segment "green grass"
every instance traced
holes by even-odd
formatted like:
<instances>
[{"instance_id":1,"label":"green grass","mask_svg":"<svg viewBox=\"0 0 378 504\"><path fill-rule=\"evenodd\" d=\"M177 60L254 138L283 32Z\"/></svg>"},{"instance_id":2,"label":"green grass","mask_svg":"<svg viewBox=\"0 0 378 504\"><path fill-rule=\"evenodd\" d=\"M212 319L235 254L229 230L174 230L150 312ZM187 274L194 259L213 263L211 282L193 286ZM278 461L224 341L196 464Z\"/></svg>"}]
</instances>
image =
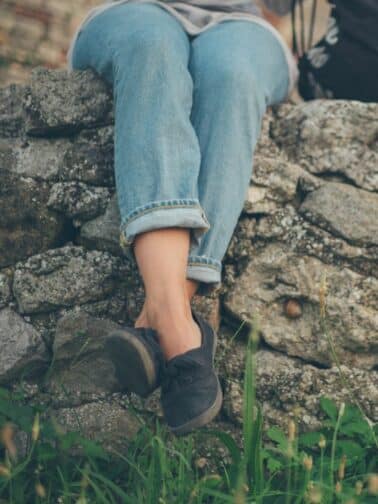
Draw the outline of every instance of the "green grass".
<instances>
[{"instance_id":1,"label":"green grass","mask_svg":"<svg viewBox=\"0 0 378 504\"><path fill-rule=\"evenodd\" d=\"M293 422L288 433L276 427L268 428L265 438L262 433L263 418L255 393L257 331L253 330L248 343L244 385L243 438L241 445L228 433L209 428L185 438L174 439L158 421L143 425L125 453L106 452L98 443L84 438L79 432L62 433L51 420L41 421L42 408L23 405L23 396L1 389L0 398L0 418L3 446L0 465L0 497L11 503L45 502L146 503L257 503L346 502L376 502L376 497L367 490L374 483L372 474L377 470L377 452L371 427L356 406L343 404L339 410L330 399L322 398L321 406L326 418L320 431L299 435ZM196 450L205 444L214 445L215 440L228 451L227 463L219 459L216 469L208 470L200 467ZM26 456L19 460L13 447L12 434L15 426L28 433L29 443ZM80 447L80 454L72 454L73 447Z\"/></svg>"},{"instance_id":2,"label":"green grass","mask_svg":"<svg viewBox=\"0 0 378 504\"><path fill-rule=\"evenodd\" d=\"M348 504L377 502L378 488L378 475L377 426L372 426L365 416L360 404L351 398L350 403L338 406L325 396L319 402L325 417L318 432L298 433L297 418L288 420L286 431L274 426L263 432L263 414L256 397L256 354L259 341L259 323L255 318L252 322L247 345L244 378L242 440L238 440L226 432L208 428L183 438L174 438L157 419L144 422L124 453L105 451L100 444L84 437L78 432L63 433L53 420L45 417L43 406L25 404L23 393L0 389L0 501L12 504L37 503L95 503L188 504L209 503L258 504L343 503ZM27 449L23 456L17 453L13 440L14 433L19 429L27 433ZM199 456L204 447L213 447L213 454L211 461ZM327 330L325 323L325 302L321 300L321 314L323 330ZM220 454L219 446L227 453L226 458Z\"/></svg>"}]
</instances>

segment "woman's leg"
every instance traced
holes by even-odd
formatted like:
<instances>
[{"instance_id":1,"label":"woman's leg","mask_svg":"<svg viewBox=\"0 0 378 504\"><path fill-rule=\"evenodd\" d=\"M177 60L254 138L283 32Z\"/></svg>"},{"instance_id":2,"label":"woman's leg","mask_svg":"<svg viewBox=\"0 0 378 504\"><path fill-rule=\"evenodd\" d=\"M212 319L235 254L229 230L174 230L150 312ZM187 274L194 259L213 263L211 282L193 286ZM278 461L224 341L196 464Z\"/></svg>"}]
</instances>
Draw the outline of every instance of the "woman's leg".
<instances>
[{"instance_id":1,"label":"woman's leg","mask_svg":"<svg viewBox=\"0 0 378 504\"><path fill-rule=\"evenodd\" d=\"M134 328L145 327L152 327L148 317L146 302L145 302L134 324ZM191 300L198 290L200 283L199 281L193 280L186 278L186 287L187 297L191 302ZM171 246L171 250L175 248Z\"/></svg>"},{"instance_id":2,"label":"woman's leg","mask_svg":"<svg viewBox=\"0 0 378 504\"><path fill-rule=\"evenodd\" d=\"M202 280L202 263L210 261L215 265L213 283L201 282L197 294L208 294L221 280L221 262L231 239L245 201L252 171L253 152L260 133L261 122L267 106L282 101L287 95L289 83L288 67L281 46L273 34L264 27L247 21L232 20L222 22L195 37L191 43L191 55L189 67L194 83L193 105L191 119L199 140L201 152L201 165L198 183L200 201L212 226L204 236L200 244L191 246L187 278Z\"/></svg>"},{"instance_id":3,"label":"woman's leg","mask_svg":"<svg viewBox=\"0 0 378 504\"><path fill-rule=\"evenodd\" d=\"M84 28L75 45L73 56L73 68L78 69L92 68L113 86L115 109L115 173L123 242L132 249L144 282L146 298L147 325L156 329L166 357L170 358L200 345L200 331L191 314L186 274L189 247L191 243L197 243L210 226L199 202L197 181L200 165L200 151L196 134L190 121L192 102L193 82L188 69L190 42L180 23L162 8L148 4L122 4L109 9L90 21Z\"/></svg>"}]
</instances>

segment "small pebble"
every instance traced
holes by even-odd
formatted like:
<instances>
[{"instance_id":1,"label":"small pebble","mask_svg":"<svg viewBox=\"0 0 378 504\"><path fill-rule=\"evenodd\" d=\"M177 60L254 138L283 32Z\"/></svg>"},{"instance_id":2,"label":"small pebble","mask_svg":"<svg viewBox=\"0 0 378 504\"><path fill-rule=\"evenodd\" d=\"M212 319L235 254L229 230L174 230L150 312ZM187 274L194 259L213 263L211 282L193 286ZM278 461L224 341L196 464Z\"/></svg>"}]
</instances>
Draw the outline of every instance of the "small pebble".
<instances>
[{"instance_id":1,"label":"small pebble","mask_svg":"<svg viewBox=\"0 0 378 504\"><path fill-rule=\"evenodd\" d=\"M290 318L297 318L301 316L302 314L302 308L300 304L297 300L291 299L285 303L285 314Z\"/></svg>"}]
</instances>

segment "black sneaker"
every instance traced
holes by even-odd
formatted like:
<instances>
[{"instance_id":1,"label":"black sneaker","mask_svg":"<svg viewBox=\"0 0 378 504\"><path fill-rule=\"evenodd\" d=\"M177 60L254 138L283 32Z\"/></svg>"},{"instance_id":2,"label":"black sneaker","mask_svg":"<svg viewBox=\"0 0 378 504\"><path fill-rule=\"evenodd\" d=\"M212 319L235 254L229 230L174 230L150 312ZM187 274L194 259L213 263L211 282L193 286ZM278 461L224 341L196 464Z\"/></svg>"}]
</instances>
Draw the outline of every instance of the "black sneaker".
<instances>
[{"instance_id":1,"label":"black sneaker","mask_svg":"<svg viewBox=\"0 0 378 504\"><path fill-rule=\"evenodd\" d=\"M161 390L161 402L165 419L172 432L177 435L183 435L210 422L219 412L222 404L223 396L218 377L214 370L214 359L217 341L216 331L197 313L192 308L192 316L200 327L202 338L201 346L174 357L166 362L163 372Z\"/></svg>"},{"instance_id":2,"label":"black sneaker","mask_svg":"<svg viewBox=\"0 0 378 504\"><path fill-rule=\"evenodd\" d=\"M116 377L120 383L127 391L135 393L145 398L154 391L160 384L164 358L159 342L157 332L151 328L145 328L125 327L111 332L105 342L105 349L114 364Z\"/></svg>"}]
</instances>

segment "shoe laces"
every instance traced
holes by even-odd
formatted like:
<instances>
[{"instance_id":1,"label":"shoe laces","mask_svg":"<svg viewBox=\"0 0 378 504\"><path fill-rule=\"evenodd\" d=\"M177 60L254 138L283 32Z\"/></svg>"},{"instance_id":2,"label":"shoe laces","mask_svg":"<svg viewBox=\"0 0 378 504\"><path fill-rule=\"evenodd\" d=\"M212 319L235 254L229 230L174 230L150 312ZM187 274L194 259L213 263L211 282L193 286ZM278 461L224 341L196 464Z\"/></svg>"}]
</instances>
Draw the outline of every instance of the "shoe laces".
<instances>
[{"instance_id":1,"label":"shoe laces","mask_svg":"<svg viewBox=\"0 0 378 504\"><path fill-rule=\"evenodd\" d=\"M166 390L172 389L172 387L176 386L176 388L187 384L192 383L195 370L203 367L200 363L193 359L188 357L180 357L182 358L167 363L164 370L164 374L162 382L162 387Z\"/></svg>"}]
</instances>

